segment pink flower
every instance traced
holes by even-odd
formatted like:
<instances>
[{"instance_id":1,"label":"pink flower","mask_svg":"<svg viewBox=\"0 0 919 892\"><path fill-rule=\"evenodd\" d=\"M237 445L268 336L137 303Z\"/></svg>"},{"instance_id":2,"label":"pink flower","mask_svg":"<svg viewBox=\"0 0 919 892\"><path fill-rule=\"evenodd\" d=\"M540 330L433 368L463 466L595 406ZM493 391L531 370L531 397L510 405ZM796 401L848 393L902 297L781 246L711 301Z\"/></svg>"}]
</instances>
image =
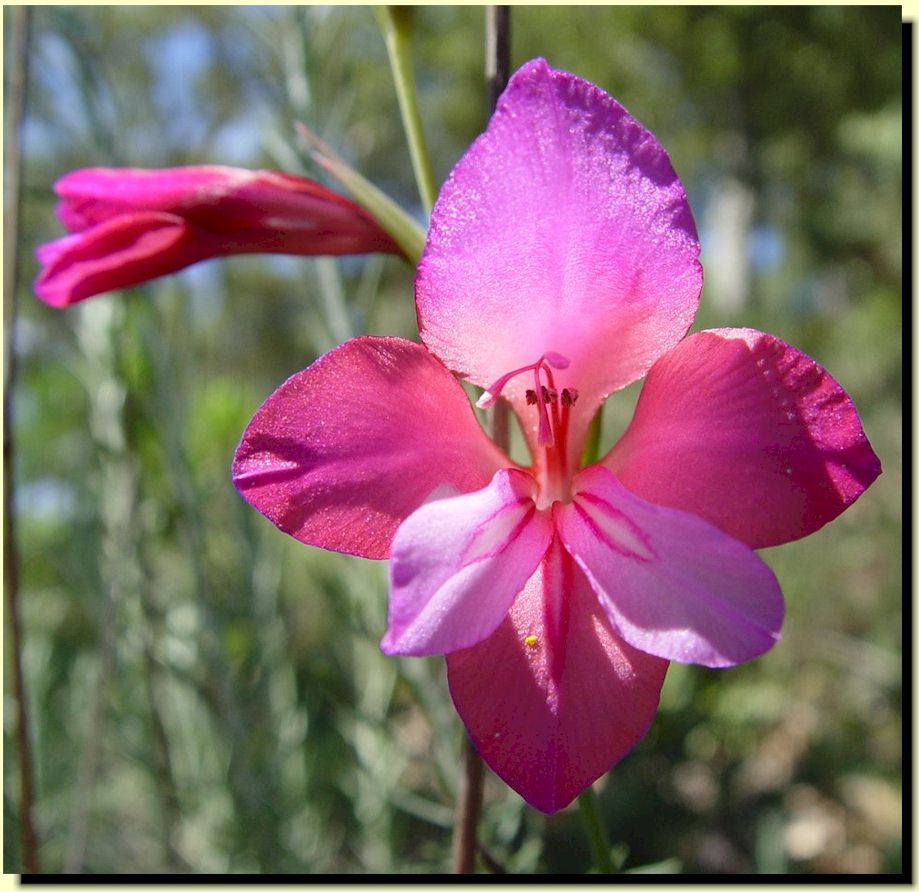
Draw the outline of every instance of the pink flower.
<instances>
[{"instance_id":1,"label":"pink flower","mask_svg":"<svg viewBox=\"0 0 919 892\"><path fill-rule=\"evenodd\" d=\"M696 311L702 280L696 232L681 184L656 139L598 87L535 60L515 73L486 131L459 162L440 193L415 285L422 346L401 339L369 337L349 341L288 380L262 406L243 435L232 473L244 497L283 530L307 544L391 562L390 622L381 646L389 654L446 654L450 689L457 709L485 762L532 805L548 813L561 808L629 751L652 722L669 659L725 667L762 654L779 638L784 602L773 574L752 549L794 540L816 530L851 504L881 471L849 397L820 365L774 337L747 328L705 331L684 337ZM590 421L608 394L648 374L631 426L611 451L591 467L578 466ZM532 464L520 467L487 439L452 371L485 389L480 406L505 398L520 421Z\"/></svg>"},{"instance_id":2,"label":"pink flower","mask_svg":"<svg viewBox=\"0 0 919 892\"><path fill-rule=\"evenodd\" d=\"M71 234L39 247L36 253L43 268L35 284L36 295L52 306L63 307L97 294L130 286L177 271L204 259L241 253L348 254L376 251L398 253L396 245L368 214L352 202L313 181L281 173L212 166L154 170L94 168L74 171L56 182L56 191L62 200L57 215Z\"/></svg>"}]
</instances>

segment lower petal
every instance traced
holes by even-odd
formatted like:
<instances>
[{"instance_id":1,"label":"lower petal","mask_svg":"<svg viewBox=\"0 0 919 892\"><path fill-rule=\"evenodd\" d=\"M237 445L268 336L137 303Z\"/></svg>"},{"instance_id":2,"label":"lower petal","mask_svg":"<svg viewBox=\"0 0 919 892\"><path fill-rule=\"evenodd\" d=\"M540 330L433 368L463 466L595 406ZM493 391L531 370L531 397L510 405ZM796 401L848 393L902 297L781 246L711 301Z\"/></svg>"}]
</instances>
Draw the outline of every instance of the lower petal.
<instances>
[{"instance_id":1,"label":"lower petal","mask_svg":"<svg viewBox=\"0 0 919 892\"><path fill-rule=\"evenodd\" d=\"M556 539L497 630L480 644L447 656L448 678L453 701L477 749L490 768L531 805L546 813L557 812L625 756L646 732L656 712L668 663L632 648L614 633L585 577Z\"/></svg>"},{"instance_id":2,"label":"lower petal","mask_svg":"<svg viewBox=\"0 0 919 892\"><path fill-rule=\"evenodd\" d=\"M584 571L615 629L634 647L667 659L721 668L746 661L770 649L778 637L785 609L778 582L768 566L749 548L693 514L647 503L633 495L605 467L593 466L579 473L573 482L574 499L569 505L556 504L556 521L562 542Z\"/></svg>"}]
</instances>

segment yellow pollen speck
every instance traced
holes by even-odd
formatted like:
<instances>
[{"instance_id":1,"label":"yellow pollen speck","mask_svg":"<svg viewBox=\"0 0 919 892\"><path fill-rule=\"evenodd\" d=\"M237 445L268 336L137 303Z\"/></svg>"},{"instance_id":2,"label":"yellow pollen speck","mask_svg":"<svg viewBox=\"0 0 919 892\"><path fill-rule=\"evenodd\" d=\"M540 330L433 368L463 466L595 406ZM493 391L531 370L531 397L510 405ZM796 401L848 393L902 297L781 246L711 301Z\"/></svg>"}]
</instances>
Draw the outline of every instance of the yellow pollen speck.
<instances>
[{"instance_id":1,"label":"yellow pollen speck","mask_svg":"<svg viewBox=\"0 0 919 892\"><path fill-rule=\"evenodd\" d=\"M537 645L539 638L535 635L529 635L524 638L524 644L529 647L533 647Z\"/></svg>"}]
</instances>

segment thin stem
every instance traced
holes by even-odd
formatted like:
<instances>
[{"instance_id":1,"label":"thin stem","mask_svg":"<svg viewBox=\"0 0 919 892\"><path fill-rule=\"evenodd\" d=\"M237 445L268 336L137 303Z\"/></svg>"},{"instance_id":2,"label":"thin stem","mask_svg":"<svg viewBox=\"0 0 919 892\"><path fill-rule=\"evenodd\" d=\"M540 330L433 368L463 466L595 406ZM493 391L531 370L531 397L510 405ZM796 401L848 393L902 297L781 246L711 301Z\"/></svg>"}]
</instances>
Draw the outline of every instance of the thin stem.
<instances>
[{"instance_id":1,"label":"thin stem","mask_svg":"<svg viewBox=\"0 0 919 892\"><path fill-rule=\"evenodd\" d=\"M408 6L378 7L378 17L385 40L399 105L415 176L421 198L426 210L430 214L437 192L436 183L422 125L411 59L411 34L413 10Z\"/></svg>"},{"instance_id":2,"label":"thin stem","mask_svg":"<svg viewBox=\"0 0 919 892\"><path fill-rule=\"evenodd\" d=\"M474 872L477 824L481 813L484 777L484 764L467 735L464 740L464 778L457 806L457 816L453 840L453 866L455 874L470 874ZM493 112L498 96L503 90L509 77L509 17L507 7L489 7L486 14L486 54L485 69L489 87L489 109ZM493 423L493 441L506 453L509 448L509 414L507 401L498 399L494 408Z\"/></svg>"},{"instance_id":3,"label":"thin stem","mask_svg":"<svg viewBox=\"0 0 919 892\"><path fill-rule=\"evenodd\" d=\"M453 872L457 874L470 874L474 872L476 844L476 830L482 806L484 765L467 735L464 739L464 776L457 805L453 842ZM499 398L494 407L492 438L498 447L507 452L509 445L509 414L507 401Z\"/></svg>"},{"instance_id":4,"label":"thin stem","mask_svg":"<svg viewBox=\"0 0 919 892\"><path fill-rule=\"evenodd\" d=\"M457 817L453 840L453 874L474 874L477 825L481 811L484 776L484 765L467 735L464 741L465 772L457 807Z\"/></svg>"},{"instance_id":5,"label":"thin stem","mask_svg":"<svg viewBox=\"0 0 919 892\"><path fill-rule=\"evenodd\" d=\"M596 795L592 787L588 787L578 798L578 805L587 836L595 870L601 874L612 874L616 872L610 854L610 846L602 820Z\"/></svg>"},{"instance_id":6,"label":"thin stem","mask_svg":"<svg viewBox=\"0 0 919 892\"><path fill-rule=\"evenodd\" d=\"M41 873L38 855L38 840L33 821L34 789L27 705L22 657L22 632L19 605L19 566L15 530L12 420L13 412L13 385L16 373L14 334L19 273L18 242L22 189L21 123L26 102L30 21L29 7L16 7L10 11L12 25L10 75L7 103L6 131L9 136L5 175L8 204L4 209L6 249L4 288L4 394L3 417L4 491L4 580L8 625L10 635L13 690L16 703L15 736L17 743L20 787L20 841L23 872Z\"/></svg>"},{"instance_id":7,"label":"thin stem","mask_svg":"<svg viewBox=\"0 0 919 892\"><path fill-rule=\"evenodd\" d=\"M505 88L510 76L510 6L487 6L486 11L486 61L485 66L489 95L490 109L494 111L498 99Z\"/></svg>"}]
</instances>

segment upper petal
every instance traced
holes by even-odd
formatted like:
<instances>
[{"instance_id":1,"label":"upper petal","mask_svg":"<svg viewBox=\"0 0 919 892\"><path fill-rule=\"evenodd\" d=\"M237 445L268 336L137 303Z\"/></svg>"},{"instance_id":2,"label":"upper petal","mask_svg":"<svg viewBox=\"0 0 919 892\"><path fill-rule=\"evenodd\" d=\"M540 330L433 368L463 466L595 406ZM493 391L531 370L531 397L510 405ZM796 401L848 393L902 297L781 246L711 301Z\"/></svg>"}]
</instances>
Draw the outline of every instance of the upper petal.
<instances>
[{"instance_id":1,"label":"upper petal","mask_svg":"<svg viewBox=\"0 0 919 892\"><path fill-rule=\"evenodd\" d=\"M656 364L647 377L630 428L603 461L627 487L646 500L696 513L753 548L772 546L808 535L844 511L880 473L880 464L864 434L856 409L845 391L819 364L775 337L749 329L721 329L692 334Z\"/></svg>"},{"instance_id":2,"label":"upper petal","mask_svg":"<svg viewBox=\"0 0 919 892\"><path fill-rule=\"evenodd\" d=\"M245 498L281 529L307 544L372 558L386 558L397 526L440 486L467 493L486 486L498 468L511 463L485 436L458 381L422 346L399 338L363 337L346 342L285 382L261 406L244 433L233 463L233 482Z\"/></svg>"},{"instance_id":3,"label":"upper petal","mask_svg":"<svg viewBox=\"0 0 919 892\"><path fill-rule=\"evenodd\" d=\"M213 247L203 239L181 218L171 214L156 212L137 212L116 217L82 232L40 246L36 254L44 266L33 288L39 298L53 307L63 307L97 294L135 285L153 278L177 271L210 255Z\"/></svg>"},{"instance_id":4,"label":"upper petal","mask_svg":"<svg viewBox=\"0 0 919 892\"><path fill-rule=\"evenodd\" d=\"M61 199L57 211L62 223L72 232L80 231L120 215L133 211L160 211L183 215L187 209L208 200L213 201L252 177L252 172L223 166L190 166L186 167L159 169L118 168L83 168L66 174L55 183L55 191Z\"/></svg>"},{"instance_id":5,"label":"upper petal","mask_svg":"<svg viewBox=\"0 0 919 892\"><path fill-rule=\"evenodd\" d=\"M169 212L180 216L202 230L225 237L221 253L260 252L303 254L342 254L372 252L399 252L393 241L367 212L351 201L312 180L278 172L212 165L159 169L113 168L88 168L68 173L54 185L61 199L58 215L69 231L79 231L124 213L141 210Z\"/></svg>"},{"instance_id":6,"label":"upper petal","mask_svg":"<svg viewBox=\"0 0 919 892\"><path fill-rule=\"evenodd\" d=\"M448 679L454 703L479 753L496 774L536 808L548 813L561 809L625 755L647 731L657 709L667 662L633 649L613 632L582 572L555 539L540 566L515 601L502 625L481 644L447 655Z\"/></svg>"},{"instance_id":7,"label":"upper petal","mask_svg":"<svg viewBox=\"0 0 919 892\"><path fill-rule=\"evenodd\" d=\"M503 620L514 599L538 565L553 536L553 524L546 512L535 510L536 483L529 474L515 469L500 470L486 489L424 504L401 524L392 543L390 568L389 625L381 646L385 653L421 656L446 653L478 643L492 633Z\"/></svg>"},{"instance_id":8,"label":"upper petal","mask_svg":"<svg viewBox=\"0 0 919 892\"><path fill-rule=\"evenodd\" d=\"M772 571L749 548L693 514L648 503L631 494L606 468L596 465L579 472L573 483L573 502L556 505L556 523L564 545L584 571L614 627L628 643L646 652L669 659L715 667L731 665L753 658L770 648L778 638L785 609L780 590Z\"/></svg>"},{"instance_id":9,"label":"upper petal","mask_svg":"<svg viewBox=\"0 0 919 892\"><path fill-rule=\"evenodd\" d=\"M560 386L575 386L586 403L634 381L686 333L696 310L702 279L695 228L682 186L659 142L613 99L594 85L535 60L523 66L512 78L487 128L455 167L434 206L429 236L416 279L416 300L421 338L451 368L485 388L508 371L532 363L549 350L569 358L571 367L556 376ZM522 377L509 383L505 394L512 399L530 385Z\"/></svg>"}]
</instances>

